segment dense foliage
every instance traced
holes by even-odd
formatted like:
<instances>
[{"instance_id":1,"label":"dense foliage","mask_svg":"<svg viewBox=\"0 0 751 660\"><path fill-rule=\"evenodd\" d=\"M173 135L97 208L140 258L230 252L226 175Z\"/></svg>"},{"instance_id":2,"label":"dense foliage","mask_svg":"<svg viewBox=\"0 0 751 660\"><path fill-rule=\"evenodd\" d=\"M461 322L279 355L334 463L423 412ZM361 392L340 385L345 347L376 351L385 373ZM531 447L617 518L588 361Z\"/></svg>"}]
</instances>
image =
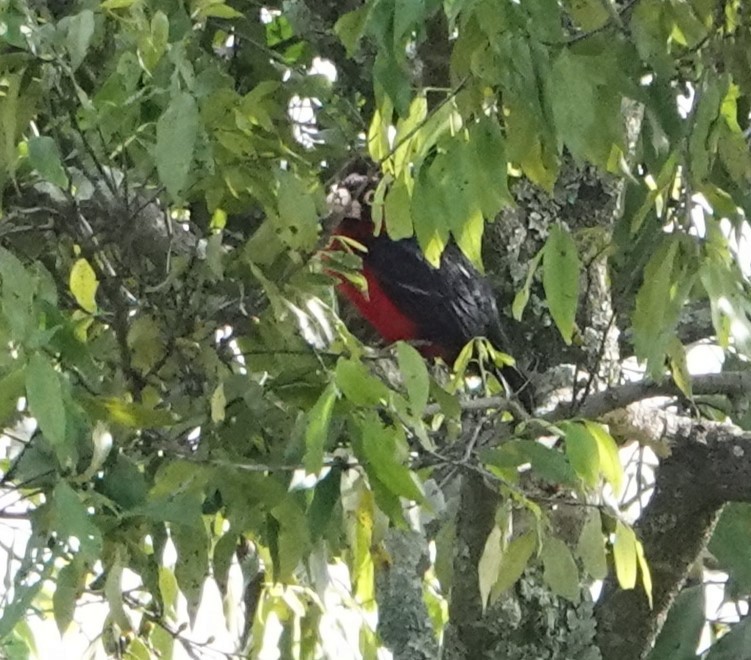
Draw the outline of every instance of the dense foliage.
<instances>
[{"instance_id":1,"label":"dense foliage","mask_svg":"<svg viewBox=\"0 0 751 660\"><path fill-rule=\"evenodd\" d=\"M751 208L748 136L751 99L751 16L741 0L444 0L368 0L364 2L119 0L6 1L0 19L0 184L3 219L0 228L0 419L10 438L3 485L23 499L2 513L29 520L31 535L5 590L0 635L6 655L23 658L35 643L24 616L34 607L51 609L61 633L70 626L82 597L102 597L109 611L100 643L111 655L170 657L176 640L192 653L176 603L184 596L189 620L196 616L209 575L228 598L228 617L245 614L235 650L256 657L335 657L331 620L357 621L341 637L360 647L351 657L372 657L394 638L375 624L395 616L378 580L399 563L390 533L413 529L418 543L434 543L414 585L431 626L419 643L430 657L448 622L449 602L464 587L451 568L462 542L457 516L457 483L470 475L499 497L470 589L482 607L502 601L523 575L551 592L546 605L589 603L588 584L615 574L617 586L651 601L650 559L619 503L626 484L617 449L637 437L601 420L602 414L657 392L681 399L681 419L748 421L744 370L751 352L748 268L737 258ZM358 282L357 258L343 251L321 258L328 188L365 157L383 174L372 206L393 239L414 236L433 264L451 239L481 268L483 235L498 214L524 212L527 235L501 238L502 246L527 241L509 266L507 313L555 341L527 343L525 358L553 367L578 361L560 406L530 415L502 398L492 378L474 411L463 375L473 355L503 361L481 341L466 348L452 374L429 366L409 344L372 351L339 320L330 271ZM713 565L730 572L734 599L748 594L751 565L742 552L751 540L747 505L732 505L712 540ZM588 410L587 397L620 383L617 354L604 377L605 347L617 326L621 357L636 356L655 386L629 399L603 396ZM742 380L694 385L686 364L686 343L710 336L726 351L725 369ZM686 591L676 604L698 624L667 626L660 644L694 658L704 618L702 590ZM591 216L569 186L574 171L601 185L609 216ZM742 621L708 655L731 658L749 633ZM563 503L581 513L572 531L555 518ZM238 565L244 576L243 594L228 592L229 574ZM591 301L614 308L603 324L593 321ZM713 504L750 497L740 488L714 496ZM591 287L594 269L607 264L599 295ZM563 640L549 638L550 657L565 657Z\"/></svg>"}]
</instances>

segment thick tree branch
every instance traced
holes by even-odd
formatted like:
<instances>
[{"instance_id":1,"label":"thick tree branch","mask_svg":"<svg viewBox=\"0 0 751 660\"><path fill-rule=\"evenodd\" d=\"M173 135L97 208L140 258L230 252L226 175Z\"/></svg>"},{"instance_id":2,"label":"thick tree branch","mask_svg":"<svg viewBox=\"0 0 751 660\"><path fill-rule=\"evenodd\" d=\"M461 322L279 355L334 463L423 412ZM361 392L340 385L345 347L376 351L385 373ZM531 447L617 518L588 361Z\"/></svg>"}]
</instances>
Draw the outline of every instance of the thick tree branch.
<instances>
[{"instance_id":1,"label":"thick tree branch","mask_svg":"<svg viewBox=\"0 0 751 660\"><path fill-rule=\"evenodd\" d=\"M731 501L751 502L751 434L728 425L700 422L663 414L663 439L668 441L671 452L661 463L657 474L654 494L637 525L637 533L644 546L646 557L652 572L654 605L651 611L642 590L620 590L612 579L607 582L603 596L597 606L598 641L604 657L614 660L634 660L647 655L675 597L683 585L689 571L708 541L723 505Z\"/></svg>"}]
</instances>

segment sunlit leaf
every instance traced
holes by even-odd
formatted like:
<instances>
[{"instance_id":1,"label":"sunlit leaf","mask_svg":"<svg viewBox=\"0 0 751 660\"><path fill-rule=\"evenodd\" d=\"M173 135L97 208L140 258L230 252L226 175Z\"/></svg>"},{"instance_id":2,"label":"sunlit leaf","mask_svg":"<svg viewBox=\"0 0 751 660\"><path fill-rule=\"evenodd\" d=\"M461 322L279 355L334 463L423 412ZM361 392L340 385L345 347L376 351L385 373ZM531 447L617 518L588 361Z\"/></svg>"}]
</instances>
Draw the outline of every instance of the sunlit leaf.
<instances>
[{"instance_id":1,"label":"sunlit leaf","mask_svg":"<svg viewBox=\"0 0 751 660\"><path fill-rule=\"evenodd\" d=\"M96 294L99 284L96 274L92 267L86 259L82 258L76 261L71 270L69 281L70 290L80 307L87 312L94 314L97 308L96 301Z\"/></svg>"},{"instance_id":2,"label":"sunlit leaf","mask_svg":"<svg viewBox=\"0 0 751 660\"><path fill-rule=\"evenodd\" d=\"M637 570L637 563L636 536L631 528L618 520L616 526L615 538L613 545L613 555L618 582L622 589L632 589L636 586Z\"/></svg>"},{"instance_id":3,"label":"sunlit leaf","mask_svg":"<svg viewBox=\"0 0 751 660\"><path fill-rule=\"evenodd\" d=\"M502 531L496 524L488 536L478 566L478 575L481 600L484 610L487 606L489 597L492 588L498 578L502 555L501 543L502 537Z\"/></svg>"},{"instance_id":4,"label":"sunlit leaf","mask_svg":"<svg viewBox=\"0 0 751 660\"><path fill-rule=\"evenodd\" d=\"M597 440L584 425L577 423L569 423L564 426L566 455L575 471L587 486L595 487L599 480L601 466L600 451Z\"/></svg>"},{"instance_id":5,"label":"sunlit leaf","mask_svg":"<svg viewBox=\"0 0 751 660\"><path fill-rule=\"evenodd\" d=\"M597 442L599 458L599 468L606 481L610 483L616 496L620 495L625 477L623 468L618 451L618 447L615 440L603 425L593 422L587 421L585 424L587 430Z\"/></svg>"},{"instance_id":6,"label":"sunlit leaf","mask_svg":"<svg viewBox=\"0 0 751 660\"><path fill-rule=\"evenodd\" d=\"M377 405L387 399L389 395L389 391L385 384L370 373L363 363L354 360L340 359L337 363L335 374L336 384L346 398L358 405Z\"/></svg>"}]
</instances>

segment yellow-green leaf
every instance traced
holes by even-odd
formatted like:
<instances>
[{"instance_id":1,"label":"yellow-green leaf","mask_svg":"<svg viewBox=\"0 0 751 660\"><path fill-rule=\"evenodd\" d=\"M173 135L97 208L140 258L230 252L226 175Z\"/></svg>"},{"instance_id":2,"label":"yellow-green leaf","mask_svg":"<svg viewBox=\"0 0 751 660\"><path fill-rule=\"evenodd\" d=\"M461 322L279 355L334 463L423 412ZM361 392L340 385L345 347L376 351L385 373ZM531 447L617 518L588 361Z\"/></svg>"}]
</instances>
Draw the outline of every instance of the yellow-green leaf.
<instances>
[{"instance_id":1,"label":"yellow-green leaf","mask_svg":"<svg viewBox=\"0 0 751 660\"><path fill-rule=\"evenodd\" d=\"M488 536L478 566L478 571L479 587L483 609L486 608L491 591L499 576L499 570L501 563L502 552L501 548L502 532L498 525L495 525Z\"/></svg>"},{"instance_id":2,"label":"yellow-green leaf","mask_svg":"<svg viewBox=\"0 0 751 660\"><path fill-rule=\"evenodd\" d=\"M96 312L96 294L99 284L96 274L92 267L86 259L80 258L74 264L71 270L69 281L70 290L79 306L84 310L92 314Z\"/></svg>"},{"instance_id":3,"label":"yellow-green leaf","mask_svg":"<svg viewBox=\"0 0 751 660\"><path fill-rule=\"evenodd\" d=\"M624 476L623 466L620 460L617 443L608 431L603 425L594 422L586 421L585 424L587 429L596 440L597 444L599 459L599 467L600 471L608 483L610 483L616 496L620 495L623 484Z\"/></svg>"},{"instance_id":4,"label":"yellow-green leaf","mask_svg":"<svg viewBox=\"0 0 751 660\"><path fill-rule=\"evenodd\" d=\"M651 572L645 556L642 543L636 538L635 543L636 555L641 574L643 587L650 607L651 608L653 604L652 585Z\"/></svg>"},{"instance_id":5,"label":"yellow-green leaf","mask_svg":"<svg viewBox=\"0 0 751 660\"><path fill-rule=\"evenodd\" d=\"M212 394L210 403L211 407L211 418L214 423L219 423L223 422L225 418L226 398L223 383L220 383L216 388Z\"/></svg>"},{"instance_id":6,"label":"yellow-green leaf","mask_svg":"<svg viewBox=\"0 0 751 660\"><path fill-rule=\"evenodd\" d=\"M304 457L304 466L307 474L317 474L321 469L323 465L324 451L333 409L338 395L337 388L333 383L329 383L309 413L307 428L305 434L306 449Z\"/></svg>"},{"instance_id":7,"label":"yellow-green leaf","mask_svg":"<svg viewBox=\"0 0 751 660\"><path fill-rule=\"evenodd\" d=\"M666 348L669 361L671 374L676 385L687 398L692 398L692 382L687 363L686 350L679 338L674 336L669 341Z\"/></svg>"},{"instance_id":8,"label":"yellow-green leaf","mask_svg":"<svg viewBox=\"0 0 751 660\"><path fill-rule=\"evenodd\" d=\"M579 423L568 423L563 426L565 433L565 440L566 454L574 470L587 486L595 487L598 482L600 471L600 457L598 444L596 440L586 427Z\"/></svg>"},{"instance_id":9,"label":"yellow-green leaf","mask_svg":"<svg viewBox=\"0 0 751 660\"><path fill-rule=\"evenodd\" d=\"M637 540L633 529L622 522L618 521L616 526L615 539L613 545L613 555L618 582L622 589L633 589L636 583L637 573Z\"/></svg>"}]
</instances>

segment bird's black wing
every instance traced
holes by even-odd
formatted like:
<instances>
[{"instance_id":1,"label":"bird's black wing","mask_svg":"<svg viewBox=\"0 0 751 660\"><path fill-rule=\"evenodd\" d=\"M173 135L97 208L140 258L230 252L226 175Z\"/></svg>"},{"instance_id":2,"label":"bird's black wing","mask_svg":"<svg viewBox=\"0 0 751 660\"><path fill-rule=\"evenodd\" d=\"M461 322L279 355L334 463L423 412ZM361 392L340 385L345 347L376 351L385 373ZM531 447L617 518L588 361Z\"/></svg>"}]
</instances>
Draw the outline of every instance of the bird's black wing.
<instances>
[{"instance_id":1,"label":"bird's black wing","mask_svg":"<svg viewBox=\"0 0 751 660\"><path fill-rule=\"evenodd\" d=\"M383 234L368 241L368 251L363 257L364 264L368 266L391 301L420 327L424 339L436 343L455 355L471 338L485 336L495 343L502 340L495 299L490 285L456 246L450 245L444 250L440 268L435 268L427 262L415 239L393 241Z\"/></svg>"}]
</instances>

